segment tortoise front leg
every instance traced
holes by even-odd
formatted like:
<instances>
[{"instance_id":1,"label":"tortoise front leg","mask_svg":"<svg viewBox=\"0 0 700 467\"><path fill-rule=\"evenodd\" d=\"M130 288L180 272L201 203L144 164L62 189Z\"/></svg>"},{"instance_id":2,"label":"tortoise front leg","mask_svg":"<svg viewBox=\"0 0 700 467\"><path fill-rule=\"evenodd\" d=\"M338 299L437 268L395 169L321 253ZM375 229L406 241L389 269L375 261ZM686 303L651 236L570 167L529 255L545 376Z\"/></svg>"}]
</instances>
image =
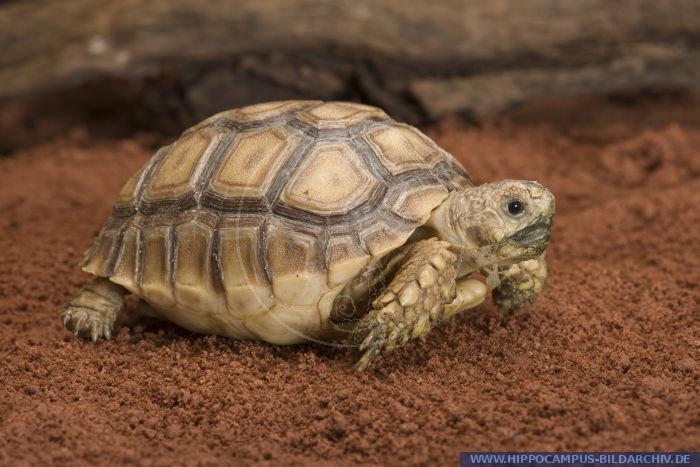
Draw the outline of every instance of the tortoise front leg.
<instances>
[{"instance_id":1,"label":"tortoise front leg","mask_svg":"<svg viewBox=\"0 0 700 467\"><path fill-rule=\"evenodd\" d=\"M547 266L544 252L540 257L514 264L499 270L500 285L494 289L492 295L494 302L499 308L508 309L516 309L528 304L534 304L538 294L544 290L547 274Z\"/></svg>"},{"instance_id":2,"label":"tortoise front leg","mask_svg":"<svg viewBox=\"0 0 700 467\"><path fill-rule=\"evenodd\" d=\"M482 282L474 279L465 278L457 281L456 292L456 296L454 300L445 306L445 320L456 314L475 307L481 304L485 300L487 289L486 285Z\"/></svg>"},{"instance_id":3,"label":"tortoise front leg","mask_svg":"<svg viewBox=\"0 0 700 467\"><path fill-rule=\"evenodd\" d=\"M378 298L372 302L372 310L361 319L353 331L353 341L359 344L359 349L364 353L354 367L359 371L364 370L373 358L383 352L388 352L414 338L422 338L438 323L445 317L447 304L455 304L450 310L452 314L468 307L471 302L481 303L483 297L477 299L478 290L472 290L470 283L465 283L460 298L455 299L457 294L455 284L457 255L450 251L449 243L432 238L415 243L407 252L403 263L389 285Z\"/></svg>"},{"instance_id":4,"label":"tortoise front leg","mask_svg":"<svg viewBox=\"0 0 700 467\"><path fill-rule=\"evenodd\" d=\"M124 295L128 293L126 289L104 278L96 278L82 287L67 303L58 313L65 327L76 335L82 335L96 341L98 337L111 338L114 322L117 315L124 305Z\"/></svg>"}]
</instances>

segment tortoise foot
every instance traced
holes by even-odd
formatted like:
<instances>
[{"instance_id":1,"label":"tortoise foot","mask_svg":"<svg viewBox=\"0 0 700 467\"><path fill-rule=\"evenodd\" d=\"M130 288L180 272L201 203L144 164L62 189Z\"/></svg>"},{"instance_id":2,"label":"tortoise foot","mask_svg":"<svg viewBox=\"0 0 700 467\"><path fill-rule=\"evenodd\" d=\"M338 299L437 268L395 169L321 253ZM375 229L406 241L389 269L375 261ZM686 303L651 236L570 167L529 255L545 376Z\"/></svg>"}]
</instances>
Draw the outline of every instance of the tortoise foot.
<instances>
[{"instance_id":1,"label":"tortoise foot","mask_svg":"<svg viewBox=\"0 0 700 467\"><path fill-rule=\"evenodd\" d=\"M88 338L94 341L101 337L107 339L111 338L113 327L117 315L124 305L124 289L118 285L101 278L97 278L82 287L80 291L73 296L63 308L59 311L59 315L65 328L72 332L77 336Z\"/></svg>"},{"instance_id":2,"label":"tortoise foot","mask_svg":"<svg viewBox=\"0 0 700 467\"><path fill-rule=\"evenodd\" d=\"M449 250L449 244L434 238L418 242L409 249L406 260L383 293L372 302L373 309L359 322L353 332L353 341L359 344L359 350L363 353L354 368L358 371L363 371L378 354L389 352L405 344L411 339L422 338L445 317L445 305L454 301L456 295L455 278L457 256Z\"/></svg>"},{"instance_id":3,"label":"tortoise foot","mask_svg":"<svg viewBox=\"0 0 700 467\"><path fill-rule=\"evenodd\" d=\"M500 281L500 285L493 290L492 296L495 303L500 309L512 310L521 308L527 305L535 303L538 295L545 289L547 274L547 265L544 253L540 257L512 265L499 271Z\"/></svg>"}]
</instances>

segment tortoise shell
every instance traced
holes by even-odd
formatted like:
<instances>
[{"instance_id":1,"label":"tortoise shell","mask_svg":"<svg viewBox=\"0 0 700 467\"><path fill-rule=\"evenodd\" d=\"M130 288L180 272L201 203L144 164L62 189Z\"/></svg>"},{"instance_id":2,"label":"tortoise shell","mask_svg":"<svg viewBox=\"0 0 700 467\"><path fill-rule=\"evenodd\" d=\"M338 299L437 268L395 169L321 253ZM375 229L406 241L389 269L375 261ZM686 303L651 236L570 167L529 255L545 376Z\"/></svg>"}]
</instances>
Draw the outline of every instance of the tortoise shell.
<instances>
[{"instance_id":1,"label":"tortoise shell","mask_svg":"<svg viewBox=\"0 0 700 467\"><path fill-rule=\"evenodd\" d=\"M472 184L462 165L418 130L393 120L378 108L352 103L283 100L222 112L185 131L175 143L162 148L126 183L117 197L113 212L83 262L83 270L107 278L146 300L165 318L194 331L243 338L256 338L275 343L296 343L318 334L330 315L335 297L363 268L404 244L415 230L427 220L432 210L448 197L449 192Z\"/></svg>"}]
</instances>

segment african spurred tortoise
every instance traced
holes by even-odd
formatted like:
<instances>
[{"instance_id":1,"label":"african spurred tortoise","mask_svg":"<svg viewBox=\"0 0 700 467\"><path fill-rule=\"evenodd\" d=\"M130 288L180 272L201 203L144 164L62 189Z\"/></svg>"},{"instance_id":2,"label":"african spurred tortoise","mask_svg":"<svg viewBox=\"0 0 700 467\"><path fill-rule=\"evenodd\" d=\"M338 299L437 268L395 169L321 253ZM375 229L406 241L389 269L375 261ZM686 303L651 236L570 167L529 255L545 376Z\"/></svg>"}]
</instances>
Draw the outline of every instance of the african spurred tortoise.
<instances>
[{"instance_id":1,"label":"african spurred tortoise","mask_svg":"<svg viewBox=\"0 0 700 467\"><path fill-rule=\"evenodd\" d=\"M439 321L483 302L488 287L471 275L477 271L487 276L496 304L511 309L532 301L542 289L547 273L544 257L554 215L554 195L536 182L507 180L475 186L461 164L413 126L395 122L380 109L350 102L285 101L260 104L217 114L183 133L175 143L162 148L126 183L117 198L113 212L83 261L83 269L96 276L59 311L65 325L79 335L109 338L127 292L141 296L142 310L196 332L285 344L350 337L363 353L356 366L363 370L374 356L426 335Z\"/></svg>"}]
</instances>

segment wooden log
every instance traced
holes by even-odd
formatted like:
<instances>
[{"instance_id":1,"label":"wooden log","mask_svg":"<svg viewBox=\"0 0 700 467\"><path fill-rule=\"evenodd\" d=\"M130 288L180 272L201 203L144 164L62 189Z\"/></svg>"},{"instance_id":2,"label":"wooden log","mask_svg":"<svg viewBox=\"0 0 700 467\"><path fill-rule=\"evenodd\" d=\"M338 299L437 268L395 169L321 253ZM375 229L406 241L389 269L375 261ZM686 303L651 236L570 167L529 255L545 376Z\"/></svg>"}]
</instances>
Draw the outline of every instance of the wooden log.
<instances>
[{"instance_id":1,"label":"wooden log","mask_svg":"<svg viewBox=\"0 0 700 467\"><path fill-rule=\"evenodd\" d=\"M700 2L693 0L581 0L566 2L559 0L335 0L214 0L202 3L196 0L72 0L68 1L28 0L0 3L0 120L7 128L61 117L64 125L120 116L132 127L179 128L219 110L264 100L294 98L350 99L381 105L397 118L418 124L456 111L480 118L537 97L647 88L697 90L700 73L697 48L700 42ZM5 145L20 133L0 131Z\"/></svg>"}]
</instances>

